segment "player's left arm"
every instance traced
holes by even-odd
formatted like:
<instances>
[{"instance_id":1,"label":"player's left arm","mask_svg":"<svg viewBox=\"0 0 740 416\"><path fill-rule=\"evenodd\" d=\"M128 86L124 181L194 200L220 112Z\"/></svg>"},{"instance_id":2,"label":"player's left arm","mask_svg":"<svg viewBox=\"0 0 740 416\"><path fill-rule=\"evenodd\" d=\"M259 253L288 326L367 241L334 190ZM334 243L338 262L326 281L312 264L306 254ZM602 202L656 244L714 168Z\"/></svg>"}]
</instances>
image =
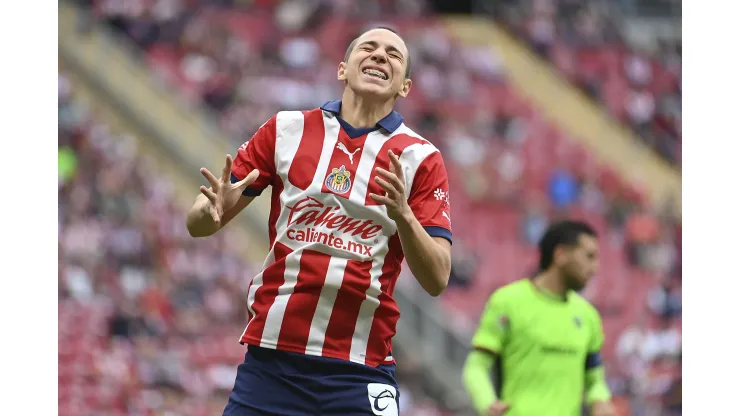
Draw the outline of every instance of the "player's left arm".
<instances>
[{"instance_id":1,"label":"player's left arm","mask_svg":"<svg viewBox=\"0 0 740 416\"><path fill-rule=\"evenodd\" d=\"M594 316L591 331L588 353L585 364L585 391L586 401L591 410L591 416L615 416L614 410L611 404L611 395L606 380L605 373L601 356L601 350L604 342L603 327L598 312L594 311Z\"/></svg>"},{"instance_id":2,"label":"player's left arm","mask_svg":"<svg viewBox=\"0 0 740 416\"><path fill-rule=\"evenodd\" d=\"M390 218L396 222L398 234L407 263L412 273L424 290L433 296L439 296L447 286L449 280L451 265L451 245L452 235L451 231L447 174L440 153L435 151L422 162L416 172L408 200L406 196L406 187L401 164L398 156L389 151L390 164L389 171L377 168L375 181L386 191L386 195L369 194L371 198L385 205Z\"/></svg>"}]
</instances>

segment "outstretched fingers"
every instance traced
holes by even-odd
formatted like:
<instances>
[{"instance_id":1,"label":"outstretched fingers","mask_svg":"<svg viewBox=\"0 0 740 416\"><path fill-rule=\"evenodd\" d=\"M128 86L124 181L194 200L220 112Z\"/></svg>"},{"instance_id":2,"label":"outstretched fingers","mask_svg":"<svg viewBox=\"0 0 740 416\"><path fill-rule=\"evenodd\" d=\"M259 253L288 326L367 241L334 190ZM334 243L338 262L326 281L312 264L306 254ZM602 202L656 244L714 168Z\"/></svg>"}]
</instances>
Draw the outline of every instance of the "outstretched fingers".
<instances>
[{"instance_id":1,"label":"outstretched fingers","mask_svg":"<svg viewBox=\"0 0 740 416\"><path fill-rule=\"evenodd\" d=\"M227 154L226 157L225 165L223 169L221 177L221 181L225 184L230 182L230 179L233 162L232 156L229 154Z\"/></svg>"},{"instance_id":2,"label":"outstretched fingers","mask_svg":"<svg viewBox=\"0 0 740 416\"><path fill-rule=\"evenodd\" d=\"M212 204L215 204L217 200L217 197L215 193L211 189L204 187L206 186L201 186L200 188L200 192L207 197Z\"/></svg>"},{"instance_id":3,"label":"outstretched fingers","mask_svg":"<svg viewBox=\"0 0 740 416\"><path fill-rule=\"evenodd\" d=\"M206 179L214 190L219 189L220 184L218 179L206 168L202 168L201 167L200 172Z\"/></svg>"},{"instance_id":4,"label":"outstretched fingers","mask_svg":"<svg viewBox=\"0 0 740 416\"><path fill-rule=\"evenodd\" d=\"M378 183L386 192L386 196L391 197L389 198L394 199L398 197L400 191L397 187L379 177L376 176L375 179L376 183Z\"/></svg>"},{"instance_id":5,"label":"outstretched fingers","mask_svg":"<svg viewBox=\"0 0 740 416\"><path fill-rule=\"evenodd\" d=\"M402 180L398 177L396 173L380 168L376 168L376 173L382 177L382 179L376 176L375 181L384 181L382 182L377 182L383 186L383 182L389 184L396 190L400 192L404 190L404 185ZM392 165L390 169L393 169Z\"/></svg>"},{"instance_id":6,"label":"outstretched fingers","mask_svg":"<svg viewBox=\"0 0 740 416\"><path fill-rule=\"evenodd\" d=\"M392 199L386 196L382 196L374 193L369 193L370 198L379 203L388 207L390 206L394 206L396 202Z\"/></svg>"},{"instance_id":7,"label":"outstretched fingers","mask_svg":"<svg viewBox=\"0 0 740 416\"><path fill-rule=\"evenodd\" d=\"M403 169L401 164L400 159L392 150L389 150L390 166L391 172L394 173L403 183Z\"/></svg>"}]
</instances>

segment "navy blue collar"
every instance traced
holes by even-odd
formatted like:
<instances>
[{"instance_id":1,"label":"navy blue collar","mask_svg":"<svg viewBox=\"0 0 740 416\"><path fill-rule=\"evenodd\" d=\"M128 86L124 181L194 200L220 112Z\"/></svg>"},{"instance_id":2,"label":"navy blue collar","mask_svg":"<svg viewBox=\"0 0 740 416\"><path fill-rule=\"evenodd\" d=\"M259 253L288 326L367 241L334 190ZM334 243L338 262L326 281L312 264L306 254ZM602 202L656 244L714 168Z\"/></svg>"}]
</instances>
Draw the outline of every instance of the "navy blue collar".
<instances>
[{"instance_id":1,"label":"navy blue collar","mask_svg":"<svg viewBox=\"0 0 740 416\"><path fill-rule=\"evenodd\" d=\"M392 133L400 127L403 122L403 118L400 114L395 111L390 111L392 112L378 122L376 125L390 133ZM322 110L330 112L338 116L340 112L341 108L341 100L337 100L333 101L329 101L319 108L323 109Z\"/></svg>"}]
</instances>

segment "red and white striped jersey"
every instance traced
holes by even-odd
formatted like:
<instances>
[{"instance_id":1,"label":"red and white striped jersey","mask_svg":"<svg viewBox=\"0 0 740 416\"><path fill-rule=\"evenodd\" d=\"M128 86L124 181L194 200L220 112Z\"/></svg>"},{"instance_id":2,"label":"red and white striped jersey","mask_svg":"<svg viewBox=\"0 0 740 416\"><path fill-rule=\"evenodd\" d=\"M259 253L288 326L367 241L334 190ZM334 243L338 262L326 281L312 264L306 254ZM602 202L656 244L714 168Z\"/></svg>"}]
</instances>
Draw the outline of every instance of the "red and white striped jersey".
<instances>
[{"instance_id":1,"label":"red and white striped jersey","mask_svg":"<svg viewBox=\"0 0 740 416\"><path fill-rule=\"evenodd\" d=\"M447 173L440 153L437 148L404 125L401 116L394 112L379 123L380 128L355 138L350 137L338 116L340 103L336 101L314 110L280 112L263 125L251 139L240 147L232 169L232 181L240 180L253 169L259 169L260 177L245 191L245 195L257 195L269 185L273 188L269 227L270 249L261 272L252 281L248 290L249 321L240 341L247 344L310 355L343 359L372 366L392 362L391 342L400 313L392 296L404 257L395 224L387 215L386 208L370 198L369 193L383 194L383 190L373 179L375 167L389 169L388 149L401 157L408 202L416 217L431 235L452 238Z\"/></svg>"}]
</instances>

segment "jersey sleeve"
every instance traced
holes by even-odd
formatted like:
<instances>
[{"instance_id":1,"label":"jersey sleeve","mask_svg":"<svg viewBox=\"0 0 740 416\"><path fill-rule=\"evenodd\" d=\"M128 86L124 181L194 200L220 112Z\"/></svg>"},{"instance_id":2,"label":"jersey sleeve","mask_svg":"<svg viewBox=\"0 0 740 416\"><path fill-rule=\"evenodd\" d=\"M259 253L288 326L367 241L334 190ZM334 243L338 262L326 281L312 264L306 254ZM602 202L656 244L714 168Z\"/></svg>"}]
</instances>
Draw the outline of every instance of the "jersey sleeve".
<instances>
[{"instance_id":1,"label":"jersey sleeve","mask_svg":"<svg viewBox=\"0 0 740 416\"><path fill-rule=\"evenodd\" d=\"M592 321L591 331L588 348L587 357L585 365L587 370L599 367L603 364L601 355L601 351L604 341L603 325L598 312L594 309Z\"/></svg>"},{"instance_id":2,"label":"jersey sleeve","mask_svg":"<svg viewBox=\"0 0 740 416\"><path fill-rule=\"evenodd\" d=\"M600 315L596 309L592 307L592 317L591 334L585 366L585 395L586 403L591 404L598 401L601 402L609 401L611 397L610 391L606 381L601 354L601 349L604 342L604 337L603 328Z\"/></svg>"},{"instance_id":3,"label":"jersey sleeve","mask_svg":"<svg viewBox=\"0 0 740 416\"><path fill-rule=\"evenodd\" d=\"M490 298L486 305L480 321L479 326L473 337L472 344L473 348L482 349L493 353L500 354L506 344L510 331L510 318L506 300L503 292L496 292Z\"/></svg>"},{"instance_id":4,"label":"jersey sleeve","mask_svg":"<svg viewBox=\"0 0 740 416\"><path fill-rule=\"evenodd\" d=\"M251 185L247 187L243 193L246 196L259 196L265 188L273 183L274 178L276 174L275 163L276 121L276 116L274 116L259 128L252 138L240 146L232 166L231 177L232 183L237 182L245 178L252 170L257 169L259 172L259 177Z\"/></svg>"},{"instance_id":5,"label":"jersey sleeve","mask_svg":"<svg viewBox=\"0 0 740 416\"><path fill-rule=\"evenodd\" d=\"M447 173L441 153L437 151L426 157L421 163L416 172L408 202L412 211L419 222L431 236L444 238L452 242L452 234L449 187Z\"/></svg>"}]
</instances>

